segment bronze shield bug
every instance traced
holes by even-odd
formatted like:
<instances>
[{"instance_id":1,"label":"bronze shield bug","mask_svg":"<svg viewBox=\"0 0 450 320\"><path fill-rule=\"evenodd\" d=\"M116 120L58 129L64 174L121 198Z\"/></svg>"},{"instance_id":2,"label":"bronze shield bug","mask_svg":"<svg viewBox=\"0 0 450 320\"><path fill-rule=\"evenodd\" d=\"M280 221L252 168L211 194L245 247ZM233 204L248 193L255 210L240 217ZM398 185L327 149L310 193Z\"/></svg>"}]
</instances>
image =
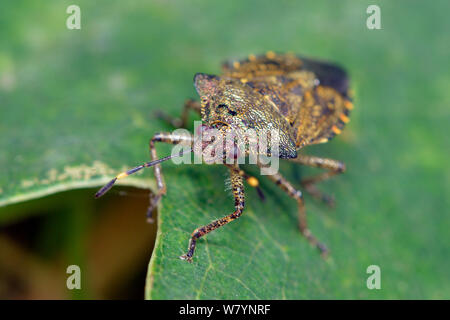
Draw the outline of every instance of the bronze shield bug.
<instances>
[{"instance_id":1,"label":"bronze shield bug","mask_svg":"<svg viewBox=\"0 0 450 320\"><path fill-rule=\"evenodd\" d=\"M189 99L186 103L180 120L165 116L175 127L185 127L189 110L200 113L204 130L217 130L223 135L241 130L275 128L279 136L277 157L308 166L327 169L326 172L301 181L302 187L314 197L331 204L333 200L316 188L315 184L345 171L345 166L342 162L331 159L299 154L301 148L308 145L325 143L341 132L345 125L349 120L349 112L354 107L349 96L348 79L345 71L335 65L289 54L277 54L269 52L264 55L258 56L251 55L245 60L224 63L222 75L195 74L194 85L200 97L200 103ZM245 204L244 189L244 179L251 186L257 188L260 195L258 180L244 172L236 161L231 163L224 163L229 169L235 208L234 212L197 229L192 232L187 253L180 257L188 261L192 260L197 240L212 231L240 217L243 212ZM156 133L150 142L151 161L118 175L96 193L96 197L100 197L112 187L116 180L123 178L138 171L143 168L153 166L158 189L152 200L148 211L149 215L166 192L160 163L176 156L181 156L184 152L158 159L155 147L156 142L192 145L191 152L194 148L194 137L167 133ZM276 172L267 177L298 202L299 229L309 242L319 250L324 257L328 252L326 246L319 242L308 228L302 193L283 177L280 173ZM264 167L259 161L256 165ZM230 153L228 149L223 156ZM248 149L243 152L248 155ZM205 149L202 145L200 152ZM274 152L268 150L269 155Z\"/></svg>"}]
</instances>

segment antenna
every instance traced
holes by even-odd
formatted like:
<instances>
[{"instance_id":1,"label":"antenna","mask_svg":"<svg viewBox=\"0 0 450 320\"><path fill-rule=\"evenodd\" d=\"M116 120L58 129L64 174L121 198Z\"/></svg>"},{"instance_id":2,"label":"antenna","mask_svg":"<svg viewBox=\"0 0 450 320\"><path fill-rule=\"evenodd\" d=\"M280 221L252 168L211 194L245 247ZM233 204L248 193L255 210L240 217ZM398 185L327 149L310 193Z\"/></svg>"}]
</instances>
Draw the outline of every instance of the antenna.
<instances>
[{"instance_id":1,"label":"antenna","mask_svg":"<svg viewBox=\"0 0 450 320\"><path fill-rule=\"evenodd\" d=\"M123 172L119 174L113 179L104 186L95 194L95 198L99 198L112 188L112 187L117 180L124 178L139 171L144 168L151 167L155 165L173 158L180 157L184 154L184 150L181 150L179 154L178 155L174 155L166 156L166 157L142 164L127 171ZM194 150L190 149L189 152L193 151Z\"/></svg>"}]
</instances>

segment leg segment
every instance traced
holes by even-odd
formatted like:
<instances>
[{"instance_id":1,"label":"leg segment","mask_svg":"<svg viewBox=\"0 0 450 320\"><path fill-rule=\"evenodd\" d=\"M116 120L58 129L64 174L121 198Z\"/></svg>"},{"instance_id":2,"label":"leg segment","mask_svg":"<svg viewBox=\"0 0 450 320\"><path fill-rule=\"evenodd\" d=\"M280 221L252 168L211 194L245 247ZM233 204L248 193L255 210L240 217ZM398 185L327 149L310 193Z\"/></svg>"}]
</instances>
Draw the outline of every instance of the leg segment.
<instances>
[{"instance_id":1,"label":"leg segment","mask_svg":"<svg viewBox=\"0 0 450 320\"><path fill-rule=\"evenodd\" d=\"M295 199L298 204L298 209L299 229L302 234L308 241L312 245L318 249L323 257L326 257L328 253L328 250L325 245L318 241L308 228L303 196L301 192L293 187L281 174L277 173L273 175L269 175L268 178L270 179L291 197Z\"/></svg>"},{"instance_id":2,"label":"leg segment","mask_svg":"<svg viewBox=\"0 0 450 320\"><path fill-rule=\"evenodd\" d=\"M237 166L230 168L230 172L232 188L233 193L235 201L235 211L232 213L220 219L216 220L212 222L207 225L200 227L194 230L191 236L188 248L188 252L180 257L182 259L191 262L195 249L197 240L201 237L218 228L240 217L243 211L245 203L245 197L243 181L243 177L239 173L240 169Z\"/></svg>"},{"instance_id":3,"label":"leg segment","mask_svg":"<svg viewBox=\"0 0 450 320\"><path fill-rule=\"evenodd\" d=\"M197 101L190 99L189 99L185 101L185 102L182 113L181 118L175 118L167 114L162 111L157 111L157 116L163 119L172 125L177 128L185 128L187 124L189 114L189 110L192 110L200 114L201 106L201 104Z\"/></svg>"},{"instance_id":4,"label":"leg segment","mask_svg":"<svg viewBox=\"0 0 450 320\"><path fill-rule=\"evenodd\" d=\"M252 187L256 188L258 195L262 201L265 201L265 197L264 194L259 185L259 180L253 176L250 175L243 170L241 168L238 172L239 175L243 177L248 184ZM231 169L235 166L230 164L226 164L224 165Z\"/></svg>"},{"instance_id":5,"label":"leg segment","mask_svg":"<svg viewBox=\"0 0 450 320\"><path fill-rule=\"evenodd\" d=\"M328 169L328 171L306 179L302 180L301 184L305 189L309 193L315 198L322 201L331 206L335 205L333 197L323 193L314 185L317 183L323 181L332 177L338 174L345 172L345 164L339 161L331 159L312 156L302 155L298 155L298 157L289 160L304 165L313 167L320 168Z\"/></svg>"},{"instance_id":6,"label":"leg segment","mask_svg":"<svg viewBox=\"0 0 450 320\"><path fill-rule=\"evenodd\" d=\"M152 160L158 159L156 150L155 145L156 142L162 142L175 145L181 143L188 145L192 145L193 141L193 137L186 135L180 135L169 133L156 133L149 143L150 154ZM150 195L150 201L149 206L147 210L147 218L151 223L153 209L156 207L162 196L166 194L166 187L162 173L160 164L156 164L154 167L154 171L155 177L157 184L157 192L154 196Z\"/></svg>"}]
</instances>

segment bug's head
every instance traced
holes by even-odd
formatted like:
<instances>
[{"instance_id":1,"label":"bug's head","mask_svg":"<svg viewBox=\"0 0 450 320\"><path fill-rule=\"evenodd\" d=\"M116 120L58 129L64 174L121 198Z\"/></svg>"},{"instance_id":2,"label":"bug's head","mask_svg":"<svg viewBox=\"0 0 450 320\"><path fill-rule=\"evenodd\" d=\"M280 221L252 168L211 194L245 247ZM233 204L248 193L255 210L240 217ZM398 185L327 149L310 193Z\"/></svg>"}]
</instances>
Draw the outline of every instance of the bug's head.
<instances>
[{"instance_id":1,"label":"bug's head","mask_svg":"<svg viewBox=\"0 0 450 320\"><path fill-rule=\"evenodd\" d=\"M277 107L260 93L256 92L249 86L236 79L226 78L201 73L197 73L194 78L194 84L197 91L200 96L202 108L201 112L203 124L208 128L212 128L220 130L224 135L232 131L240 135L244 132L257 132L260 139L262 132L266 133L267 131L276 130L278 137L278 150L276 155L282 158L295 158L297 154L295 143L295 138L292 129L287 121L278 111ZM266 151L265 155L273 155ZM248 149L244 152L248 155Z\"/></svg>"},{"instance_id":2,"label":"bug's head","mask_svg":"<svg viewBox=\"0 0 450 320\"><path fill-rule=\"evenodd\" d=\"M195 76L194 81L195 87L201 98L202 110L201 109L203 123L210 127L223 130L230 130L231 128L236 126L237 120L242 117L242 105L243 101L237 101L237 97L232 95L232 91L236 90L233 86L232 82L224 80L217 76L199 73Z\"/></svg>"}]
</instances>

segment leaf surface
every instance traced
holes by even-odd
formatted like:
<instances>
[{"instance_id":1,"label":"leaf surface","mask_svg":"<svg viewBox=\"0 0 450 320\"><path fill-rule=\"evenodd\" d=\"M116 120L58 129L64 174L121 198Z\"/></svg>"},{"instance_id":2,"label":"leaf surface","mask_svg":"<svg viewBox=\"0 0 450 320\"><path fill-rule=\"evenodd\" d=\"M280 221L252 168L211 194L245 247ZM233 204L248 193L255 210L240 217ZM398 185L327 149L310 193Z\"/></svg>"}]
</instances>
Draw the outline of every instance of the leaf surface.
<instances>
[{"instance_id":1,"label":"leaf surface","mask_svg":"<svg viewBox=\"0 0 450 320\"><path fill-rule=\"evenodd\" d=\"M156 299L191 299L412 298L449 298L450 284L445 281L450 264L447 252L449 240L448 200L450 173L447 166L450 147L447 131L449 115L450 92L448 31L450 26L446 15L450 8L447 2L437 1L431 6L421 2L400 1L381 4L382 30L367 30L366 23L368 2L341 1L309 2L246 2L174 1L170 2L110 1L107 5L79 0L82 14L82 30L67 30L65 26L67 1L25 2L3 2L0 6L0 154L0 205L7 205L69 189L101 185L119 171L148 160L148 141L155 132L172 129L152 116L152 110L161 109L178 116L185 98L196 97L191 79L196 72L219 73L221 61L267 51L292 52L337 62L348 70L356 93L351 122L341 135L328 144L307 148L301 152L339 159L347 163L347 173L321 185L321 189L334 194L337 202L336 210L329 210L306 195L310 229L332 250L332 260L325 263L298 233L295 203L262 176L261 180L267 199L263 204L253 189L247 187L246 210L241 218L200 240L193 264L177 259L186 250L190 233L197 227L233 211L233 200L223 183L228 171L221 166L163 165L169 192L161 205L158 238L149 269L145 297ZM367 267L373 264L382 267L382 290L367 290ZM318 172L283 163L281 172L296 185L302 176ZM153 174L148 172L123 180L124 184L154 188ZM5 223L20 218L2 209L0 222ZM168 146L158 146L159 156L171 152ZM249 167L256 176L259 170Z\"/></svg>"}]
</instances>

